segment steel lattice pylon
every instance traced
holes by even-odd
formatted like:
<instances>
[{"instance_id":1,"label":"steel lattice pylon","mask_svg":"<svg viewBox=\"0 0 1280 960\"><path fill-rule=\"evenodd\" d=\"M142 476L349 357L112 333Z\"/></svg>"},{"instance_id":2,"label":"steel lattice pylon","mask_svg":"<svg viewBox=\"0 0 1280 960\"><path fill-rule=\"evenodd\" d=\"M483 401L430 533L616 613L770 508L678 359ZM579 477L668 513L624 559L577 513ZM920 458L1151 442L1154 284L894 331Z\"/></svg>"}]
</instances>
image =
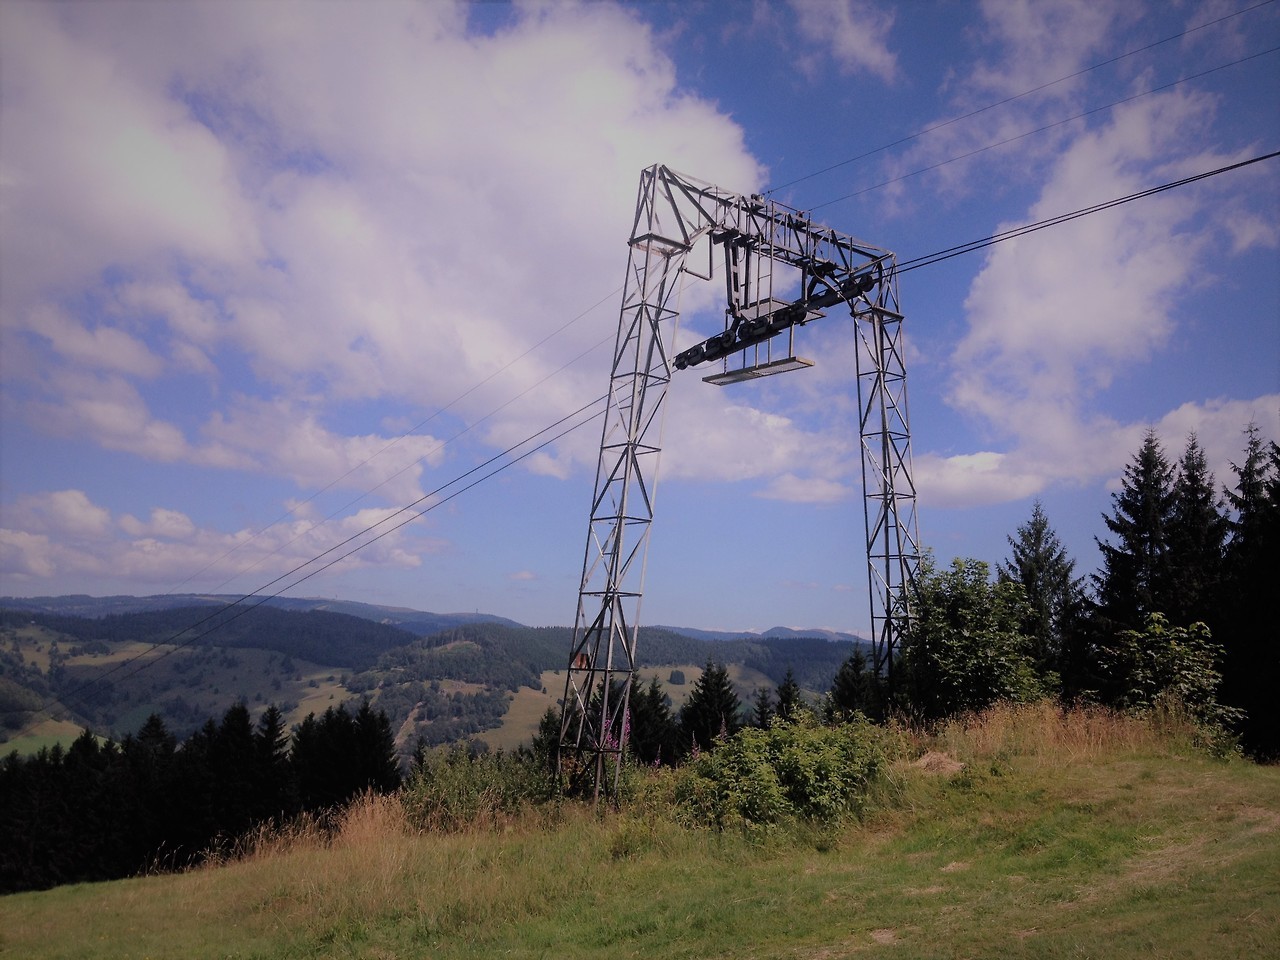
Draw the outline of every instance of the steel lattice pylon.
<instances>
[{"instance_id":1,"label":"steel lattice pylon","mask_svg":"<svg viewBox=\"0 0 1280 960\"><path fill-rule=\"evenodd\" d=\"M907 618L906 597L919 557L896 272L894 255L812 222L800 212L757 196L743 197L656 165L642 171L615 347L573 637L566 676L557 764L561 782L575 789L615 792L627 737L628 702L634 673L644 568L654 503L663 408L672 371L706 361L721 361L721 375L705 378L722 384L808 364L792 356L775 361L770 352L779 336L822 315L823 308L847 303L857 327L856 370L875 669L889 674L899 634ZM681 272L710 279L685 264L696 243L704 239L724 249L727 302L725 331L674 357L670 354L679 315L673 305Z\"/></svg>"}]
</instances>

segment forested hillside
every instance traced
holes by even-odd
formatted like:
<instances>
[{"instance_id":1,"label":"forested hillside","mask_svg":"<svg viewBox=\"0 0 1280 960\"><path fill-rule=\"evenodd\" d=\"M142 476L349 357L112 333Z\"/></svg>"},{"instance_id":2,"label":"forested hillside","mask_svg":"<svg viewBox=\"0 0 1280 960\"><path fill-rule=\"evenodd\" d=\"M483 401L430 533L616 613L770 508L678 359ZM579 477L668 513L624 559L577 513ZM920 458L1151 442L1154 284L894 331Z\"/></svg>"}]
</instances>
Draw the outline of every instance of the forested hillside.
<instances>
[{"instance_id":1,"label":"forested hillside","mask_svg":"<svg viewBox=\"0 0 1280 960\"><path fill-rule=\"evenodd\" d=\"M153 713L182 738L239 701L257 714L274 703L292 726L311 713L364 697L389 716L404 757L419 743L435 745L472 737L503 724L514 693L522 687L543 691L544 674L564 667L572 637L568 627L530 628L488 617L423 636L408 631L407 625L437 622L439 615L400 610L398 626L334 612L289 610L270 606L224 608L197 606L83 617L59 613L59 598L40 598L41 610L0 610L0 738L9 738L51 713L105 736L120 737L133 732ZM709 660L736 665L777 685L791 669L799 685L816 696L826 689L855 644L815 638L697 639L660 628L641 628L638 652L641 667L699 667ZM67 598L69 607L87 609L87 598ZM127 607L126 598L109 598L112 610ZM744 703L755 690L739 690Z\"/></svg>"}]
</instances>

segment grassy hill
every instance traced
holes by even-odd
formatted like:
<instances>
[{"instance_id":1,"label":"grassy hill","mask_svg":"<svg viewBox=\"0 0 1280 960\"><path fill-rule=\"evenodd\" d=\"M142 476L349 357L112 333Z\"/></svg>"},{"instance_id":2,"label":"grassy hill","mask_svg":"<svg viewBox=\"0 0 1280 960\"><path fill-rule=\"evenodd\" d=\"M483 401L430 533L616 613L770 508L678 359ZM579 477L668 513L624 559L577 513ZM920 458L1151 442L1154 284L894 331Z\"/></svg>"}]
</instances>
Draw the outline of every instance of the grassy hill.
<instances>
[{"instance_id":1,"label":"grassy hill","mask_svg":"<svg viewBox=\"0 0 1280 960\"><path fill-rule=\"evenodd\" d=\"M851 957L1198 958L1275 956L1280 928L1280 768L1214 758L1196 746L1186 728L1095 711L1063 713L1047 705L998 709L927 736L904 734L905 750L874 788L864 818L837 828L797 827L756 838L679 826L665 800L660 773L647 773L636 798L600 815L575 804L536 808L450 834L410 830L397 799L367 800L348 811L332 838L307 829L263 841L245 858L178 876L161 876L0 897L0 954L30 958L451 958L510 957L833 958Z\"/></svg>"}]
</instances>

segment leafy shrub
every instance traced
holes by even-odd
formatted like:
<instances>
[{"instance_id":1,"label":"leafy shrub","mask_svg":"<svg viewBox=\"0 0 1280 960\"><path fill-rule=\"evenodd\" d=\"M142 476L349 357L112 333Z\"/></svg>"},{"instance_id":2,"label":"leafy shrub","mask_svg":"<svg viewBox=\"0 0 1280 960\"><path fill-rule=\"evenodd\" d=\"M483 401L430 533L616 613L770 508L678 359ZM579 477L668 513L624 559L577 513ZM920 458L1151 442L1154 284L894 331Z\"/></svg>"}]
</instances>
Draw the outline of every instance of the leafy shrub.
<instances>
[{"instance_id":1,"label":"leafy shrub","mask_svg":"<svg viewBox=\"0 0 1280 960\"><path fill-rule=\"evenodd\" d=\"M1099 650L1100 669L1112 688L1114 705L1125 709L1152 710L1161 707L1162 701L1179 703L1199 722L1215 726L1239 722L1240 710L1217 703L1217 696L1222 677L1217 665L1223 657L1222 647L1211 640L1208 627L1199 621L1187 627L1172 626L1162 613L1151 613L1143 629L1119 631L1112 644Z\"/></svg>"},{"instance_id":2,"label":"leafy shrub","mask_svg":"<svg viewBox=\"0 0 1280 960\"><path fill-rule=\"evenodd\" d=\"M749 833L783 823L806 820L829 822L862 813L867 787L885 764L887 755L886 732L862 720L827 728L806 717L794 723L776 722L767 729L746 728L677 771L673 796L682 819L690 824L741 829Z\"/></svg>"}]
</instances>

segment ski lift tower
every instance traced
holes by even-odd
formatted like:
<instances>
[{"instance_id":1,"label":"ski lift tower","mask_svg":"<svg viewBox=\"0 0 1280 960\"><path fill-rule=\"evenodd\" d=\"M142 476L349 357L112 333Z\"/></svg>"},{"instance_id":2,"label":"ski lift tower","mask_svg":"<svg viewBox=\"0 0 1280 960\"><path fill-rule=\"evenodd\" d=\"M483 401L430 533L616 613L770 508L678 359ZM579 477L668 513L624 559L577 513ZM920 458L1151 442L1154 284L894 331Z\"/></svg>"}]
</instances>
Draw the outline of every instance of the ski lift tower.
<instances>
[{"instance_id":1,"label":"ski lift tower","mask_svg":"<svg viewBox=\"0 0 1280 960\"><path fill-rule=\"evenodd\" d=\"M796 330L834 310L848 309L854 321L861 457L874 670L892 683L893 658L908 617L907 598L919 561L915 490L912 476L902 329L894 254L812 222L804 213L757 195L741 196L656 165L642 171L612 367L575 624L566 677L557 765L560 779L572 789L615 794L627 739L628 705L634 675L644 568L651 524L664 402L673 372L708 364L707 383L725 385L813 366L795 353ZM677 285L683 272L709 281L717 247L723 256L727 303L723 331L677 354L672 353L677 323ZM704 244L708 259L690 262Z\"/></svg>"}]
</instances>

